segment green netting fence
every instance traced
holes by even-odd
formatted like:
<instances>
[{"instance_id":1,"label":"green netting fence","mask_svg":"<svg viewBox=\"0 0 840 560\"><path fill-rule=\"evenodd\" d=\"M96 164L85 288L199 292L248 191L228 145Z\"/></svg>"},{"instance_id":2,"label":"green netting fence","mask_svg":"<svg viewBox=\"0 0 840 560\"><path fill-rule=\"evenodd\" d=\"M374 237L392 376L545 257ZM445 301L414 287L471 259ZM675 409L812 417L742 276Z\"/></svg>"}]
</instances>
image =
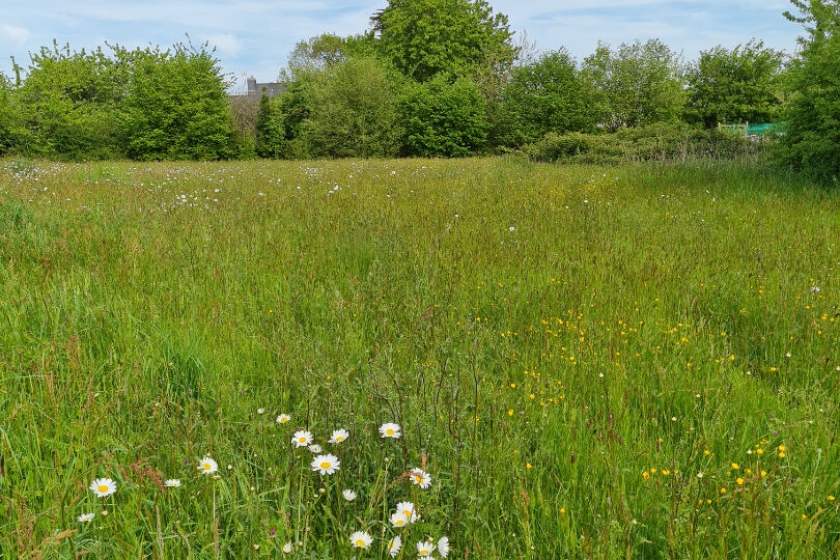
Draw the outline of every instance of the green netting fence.
<instances>
[{"instance_id":1,"label":"green netting fence","mask_svg":"<svg viewBox=\"0 0 840 560\"><path fill-rule=\"evenodd\" d=\"M779 134L783 123L762 123L758 124L754 123L720 123L718 128L745 136L763 136L773 134Z\"/></svg>"}]
</instances>

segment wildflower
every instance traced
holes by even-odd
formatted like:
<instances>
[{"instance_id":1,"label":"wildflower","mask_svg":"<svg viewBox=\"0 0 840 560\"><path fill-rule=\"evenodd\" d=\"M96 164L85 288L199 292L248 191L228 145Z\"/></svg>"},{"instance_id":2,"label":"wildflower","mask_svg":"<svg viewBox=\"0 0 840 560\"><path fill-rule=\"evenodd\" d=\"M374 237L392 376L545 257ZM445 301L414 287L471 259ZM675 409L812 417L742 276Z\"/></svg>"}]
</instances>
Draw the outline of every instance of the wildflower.
<instances>
[{"instance_id":1,"label":"wildflower","mask_svg":"<svg viewBox=\"0 0 840 560\"><path fill-rule=\"evenodd\" d=\"M739 478L736 479L736 483L739 485L744 485L745 482L744 479L739 477Z\"/></svg>"},{"instance_id":2,"label":"wildflower","mask_svg":"<svg viewBox=\"0 0 840 560\"><path fill-rule=\"evenodd\" d=\"M428 489L431 485L431 475L425 471L419 468L414 468L409 471L410 476L414 484L420 486L421 489Z\"/></svg>"},{"instance_id":3,"label":"wildflower","mask_svg":"<svg viewBox=\"0 0 840 560\"><path fill-rule=\"evenodd\" d=\"M396 439L401 437L400 429L401 431L400 425L393 423L384 423L379 429L382 438L391 438Z\"/></svg>"},{"instance_id":4,"label":"wildflower","mask_svg":"<svg viewBox=\"0 0 840 560\"><path fill-rule=\"evenodd\" d=\"M413 523L420 519L420 516L416 512L415 505L411 502L399 502L396 507L397 512L402 513L407 518L409 522Z\"/></svg>"},{"instance_id":5,"label":"wildflower","mask_svg":"<svg viewBox=\"0 0 840 560\"><path fill-rule=\"evenodd\" d=\"M443 536L442 538L438 540L437 547L440 558L447 558L449 551L449 540L447 536Z\"/></svg>"},{"instance_id":6,"label":"wildflower","mask_svg":"<svg viewBox=\"0 0 840 560\"><path fill-rule=\"evenodd\" d=\"M284 554L288 554L292 552L293 548L292 542L288 542L283 546L282 551Z\"/></svg>"},{"instance_id":7,"label":"wildflower","mask_svg":"<svg viewBox=\"0 0 840 560\"><path fill-rule=\"evenodd\" d=\"M722 487L720 490L720 494L725 494L727 491L725 487Z\"/></svg>"},{"instance_id":8,"label":"wildflower","mask_svg":"<svg viewBox=\"0 0 840 560\"><path fill-rule=\"evenodd\" d=\"M257 414L260 415L264 414L265 410L264 408L258 408L257 410Z\"/></svg>"},{"instance_id":9,"label":"wildflower","mask_svg":"<svg viewBox=\"0 0 840 560\"><path fill-rule=\"evenodd\" d=\"M294 433L291 441L297 448L311 445L313 438L312 432L301 430Z\"/></svg>"},{"instance_id":10,"label":"wildflower","mask_svg":"<svg viewBox=\"0 0 840 560\"><path fill-rule=\"evenodd\" d=\"M436 547L432 542L426 541L419 541L417 545L418 556L423 557L428 557L432 554Z\"/></svg>"},{"instance_id":11,"label":"wildflower","mask_svg":"<svg viewBox=\"0 0 840 560\"><path fill-rule=\"evenodd\" d=\"M323 475L333 475L340 467L340 462L337 457L331 454L319 455L315 457L311 464L312 470L318 472Z\"/></svg>"},{"instance_id":12,"label":"wildflower","mask_svg":"<svg viewBox=\"0 0 840 560\"><path fill-rule=\"evenodd\" d=\"M98 497L106 497L116 493L116 482L109 478L94 479L88 488Z\"/></svg>"},{"instance_id":13,"label":"wildflower","mask_svg":"<svg viewBox=\"0 0 840 560\"><path fill-rule=\"evenodd\" d=\"M344 441L349 437L349 433L344 429L333 430L331 437L328 442L332 444L336 444L340 443Z\"/></svg>"},{"instance_id":14,"label":"wildflower","mask_svg":"<svg viewBox=\"0 0 840 560\"><path fill-rule=\"evenodd\" d=\"M830 495L827 497L828 501L833 501L835 500L835 496L831 495Z\"/></svg>"},{"instance_id":15,"label":"wildflower","mask_svg":"<svg viewBox=\"0 0 840 560\"><path fill-rule=\"evenodd\" d=\"M396 536L390 540L388 544L388 551L391 557L396 557L401 549L402 545L401 538L398 536Z\"/></svg>"},{"instance_id":16,"label":"wildflower","mask_svg":"<svg viewBox=\"0 0 840 560\"><path fill-rule=\"evenodd\" d=\"M740 466L736 463L732 463L731 466L732 469L735 470L739 470L740 468Z\"/></svg>"},{"instance_id":17,"label":"wildflower","mask_svg":"<svg viewBox=\"0 0 840 560\"><path fill-rule=\"evenodd\" d=\"M643 471L642 473L642 477L646 480L648 480L650 477L650 475L648 471Z\"/></svg>"},{"instance_id":18,"label":"wildflower","mask_svg":"<svg viewBox=\"0 0 840 560\"><path fill-rule=\"evenodd\" d=\"M350 535L350 540L354 548L360 548L365 549L369 548L372 543L372 537L367 532L363 531L357 531Z\"/></svg>"},{"instance_id":19,"label":"wildflower","mask_svg":"<svg viewBox=\"0 0 840 560\"><path fill-rule=\"evenodd\" d=\"M316 444L312 444L308 446L308 450L314 454L318 454L322 452L322 448L320 445Z\"/></svg>"},{"instance_id":20,"label":"wildflower","mask_svg":"<svg viewBox=\"0 0 840 560\"><path fill-rule=\"evenodd\" d=\"M410 523L409 519L406 514L401 511L395 511L390 517L390 521L393 527L397 527L397 528L406 526Z\"/></svg>"},{"instance_id":21,"label":"wildflower","mask_svg":"<svg viewBox=\"0 0 840 560\"><path fill-rule=\"evenodd\" d=\"M351 501L355 500L357 496L356 492L350 489L346 489L342 491L342 495L346 501L350 502Z\"/></svg>"},{"instance_id":22,"label":"wildflower","mask_svg":"<svg viewBox=\"0 0 840 560\"><path fill-rule=\"evenodd\" d=\"M277 416L276 421L279 424L284 424L290 421L291 417L287 414L279 414L281 415Z\"/></svg>"},{"instance_id":23,"label":"wildflower","mask_svg":"<svg viewBox=\"0 0 840 560\"><path fill-rule=\"evenodd\" d=\"M164 481L164 486L168 488L176 488L181 486L181 481L178 479L168 479Z\"/></svg>"},{"instance_id":24,"label":"wildflower","mask_svg":"<svg viewBox=\"0 0 840 560\"><path fill-rule=\"evenodd\" d=\"M214 473L218 471L218 463L208 456L206 456L200 461L198 469L201 473L206 475Z\"/></svg>"},{"instance_id":25,"label":"wildflower","mask_svg":"<svg viewBox=\"0 0 840 560\"><path fill-rule=\"evenodd\" d=\"M92 513L84 513L86 514L82 514L77 517L77 521L80 523L88 523L92 521L96 514Z\"/></svg>"}]
</instances>

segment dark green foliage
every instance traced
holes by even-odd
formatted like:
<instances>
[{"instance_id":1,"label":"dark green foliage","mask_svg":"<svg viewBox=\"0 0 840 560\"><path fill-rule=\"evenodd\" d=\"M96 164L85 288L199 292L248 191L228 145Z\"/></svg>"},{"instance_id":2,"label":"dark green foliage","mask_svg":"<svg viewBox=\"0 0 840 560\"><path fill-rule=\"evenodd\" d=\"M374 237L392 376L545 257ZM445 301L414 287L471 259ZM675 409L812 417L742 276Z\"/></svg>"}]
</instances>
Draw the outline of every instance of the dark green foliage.
<instances>
[{"instance_id":1,"label":"dark green foliage","mask_svg":"<svg viewBox=\"0 0 840 560\"><path fill-rule=\"evenodd\" d=\"M264 94L260 100L256 126L256 154L261 157L270 158L279 158L283 155L286 137L283 114L279 98L272 99Z\"/></svg>"},{"instance_id":2,"label":"dark green foliage","mask_svg":"<svg viewBox=\"0 0 840 560\"><path fill-rule=\"evenodd\" d=\"M128 157L141 160L164 159L191 159L212 160L230 157L232 153L232 118L226 91L227 84L212 51L205 44L198 48L179 44L166 51L155 48L137 49L132 52L116 47L117 59L131 69L131 80L122 106L125 139Z\"/></svg>"},{"instance_id":3,"label":"dark green foliage","mask_svg":"<svg viewBox=\"0 0 840 560\"><path fill-rule=\"evenodd\" d=\"M659 40L650 40L644 43L638 40L633 43L623 43L615 50L600 42L595 53L584 60L583 75L596 92L596 109L599 115L598 122L610 130L616 130L625 126L641 126L659 122L678 122L684 105L683 74L680 56Z\"/></svg>"},{"instance_id":4,"label":"dark green foliage","mask_svg":"<svg viewBox=\"0 0 840 560\"><path fill-rule=\"evenodd\" d=\"M523 151L531 160L550 162L562 161L592 164L617 164L625 162L654 161L683 161L699 158L730 159L762 153L763 146L741 136L729 134L716 129L702 130L683 124L658 123L644 127L623 128L614 133L606 134L592 134L570 133L564 134L548 133L539 141L524 147Z\"/></svg>"},{"instance_id":5,"label":"dark green foliage","mask_svg":"<svg viewBox=\"0 0 840 560\"><path fill-rule=\"evenodd\" d=\"M473 74L486 67L501 69L510 67L517 52L511 43L512 34L509 30L507 17L502 14L495 14L487 2L480 0L388 0L388 6L376 14L372 19L374 33L379 37L378 47L383 56L391 61L408 77L417 81L426 81L440 73L445 73L464 76Z\"/></svg>"},{"instance_id":6,"label":"dark green foliage","mask_svg":"<svg viewBox=\"0 0 840 560\"><path fill-rule=\"evenodd\" d=\"M542 55L536 62L513 69L510 80L503 90L502 99L494 133L495 144L513 147L538 140L549 132L586 131L594 129L595 124L590 91L586 83L581 80L574 60L565 49Z\"/></svg>"},{"instance_id":7,"label":"dark green foliage","mask_svg":"<svg viewBox=\"0 0 840 560\"><path fill-rule=\"evenodd\" d=\"M406 155L429 157L460 157L470 155L484 147L487 137L488 123L483 99L475 83L465 78L460 78L451 83L442 74L428 82L411 86L399 105L405 130L404 148Z\"/></svg>"},{"instance_id":8,"label":"dark green foliage","mask_svg":"<svg viewBox=\"0 0 840 560\"><path fill-rule=\"evenodd\" d=\"M802 47L799 58L793 65L791 72L791 85L794 95L786 110L784 133L780 140L779 160L782 165L807 173L824 182L836 183L840 174L840 2L813 0L808 3L797 0L791 1L802 13L801 17L785 14L791 19L805 25L808 36L800 39Z\"/></svg>"},{"instance_id":9,"label":"dark green foliage","mask_svg":"<svg viewBox=\"0 0 840 560\"><path fill-rule=\"evenodd\" d=\"M100 49L90 53L85 51L71 52L68 45L60 49L55 42L52 49L42 48L39 53L32 55L25 82L15 91L19 112L19 125L11 132L17 152L33 156L68 159L98 159L118 157L122 154L119 139L120 124L117 115L117 108L127 81L127 75L124 67L105 55Z\"/></svg>"},{"instance_id":10,"label":"dark green foliage","mask_svg":"<svg viewBox=\"0 0 840 560\"><path fill-rule=\"evenodd\" d=\"M0 71L0 155L5 154L12 145L12 140L11 135L13 124L13 110L12 101L11 84L7 77Z\"/></svg>"},{"instance_id":11,"label":"dark green foliage","mask_svg":"<svg viewBox=\"0 0 840 560\"><path fill-rule=\"evenodd\" d=\"M687 122L699 123L708 128L716 127L718 123L763 123L774 122L778 119L782 105L780 90L780 76L783 66L784 53L764 47L761 41L752 40L748 43L730 50L720 47L701 52L700 57L688 73L688 98L685 115Z\"/></svg>"}]
</instances>

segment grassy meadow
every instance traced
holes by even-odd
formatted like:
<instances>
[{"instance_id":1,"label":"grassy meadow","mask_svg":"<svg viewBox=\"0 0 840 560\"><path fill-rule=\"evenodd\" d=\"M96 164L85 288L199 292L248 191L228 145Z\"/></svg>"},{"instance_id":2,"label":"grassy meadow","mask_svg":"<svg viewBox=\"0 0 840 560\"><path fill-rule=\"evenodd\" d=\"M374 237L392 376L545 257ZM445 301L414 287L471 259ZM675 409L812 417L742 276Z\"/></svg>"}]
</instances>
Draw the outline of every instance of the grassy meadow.
<instances>
[{"instance_id":1,"label":"grassy meadow","mask_svg":"<svg viewBox=\"0 0 840 560\"><path fill-rule=\"evenodd\" d=\"M840 550L840 194L755 168L723 163L589 167L542 165L503 159L298 162L64 164L0 160L0 559L416 558L431 539L431 556L465 559L834 559ZM117 488L98 494L88 487L103 477ZM379 433L385 423L399 424L399 438ZM409 501L419 519L395 511ZM327 441L341 428L349 435L338 444ZM324 475L312 461L340 467Z\"/></svg>"}]
</instances>

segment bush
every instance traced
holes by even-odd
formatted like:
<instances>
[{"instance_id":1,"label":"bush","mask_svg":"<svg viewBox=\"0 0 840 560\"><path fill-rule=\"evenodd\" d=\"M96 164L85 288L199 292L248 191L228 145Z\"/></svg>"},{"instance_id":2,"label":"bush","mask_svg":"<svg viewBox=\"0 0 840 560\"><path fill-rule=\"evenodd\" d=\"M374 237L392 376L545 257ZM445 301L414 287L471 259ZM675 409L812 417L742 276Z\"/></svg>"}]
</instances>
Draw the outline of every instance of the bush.
<instances>
[{"instance_id":1,"label":"bush","mask_svg":"<svg viewBox=\"0 0 840 560\"><path fill-rule=\"evenodd\" d=\"M764 143L756 141L715 129L708 131L693 128L683 124L658 123L645 127L623 128L614 133L588 135L579 133L564 134L548 133L538 142L525 146L522 151L533 161L553 162L560 161L597 164L614 164L631 161L683 161L699 158L729 159L759 154L764 150Z\"/></svg>"},{"instance_id":2,"label":"bush","mask_svg":"<svg viewBox=\"0 0 840 560\"><path fill-rule=\"evenodd\" d=\"M458 78L452 83L444 75L439 75L428 82L411 87L400 103L400 110L406 131L404 142L404 155L427 157L461 157L470 155L483 148L487 140L488 122L483 99L476 84L466 78Z\"/></svg>"}]
</instances>

